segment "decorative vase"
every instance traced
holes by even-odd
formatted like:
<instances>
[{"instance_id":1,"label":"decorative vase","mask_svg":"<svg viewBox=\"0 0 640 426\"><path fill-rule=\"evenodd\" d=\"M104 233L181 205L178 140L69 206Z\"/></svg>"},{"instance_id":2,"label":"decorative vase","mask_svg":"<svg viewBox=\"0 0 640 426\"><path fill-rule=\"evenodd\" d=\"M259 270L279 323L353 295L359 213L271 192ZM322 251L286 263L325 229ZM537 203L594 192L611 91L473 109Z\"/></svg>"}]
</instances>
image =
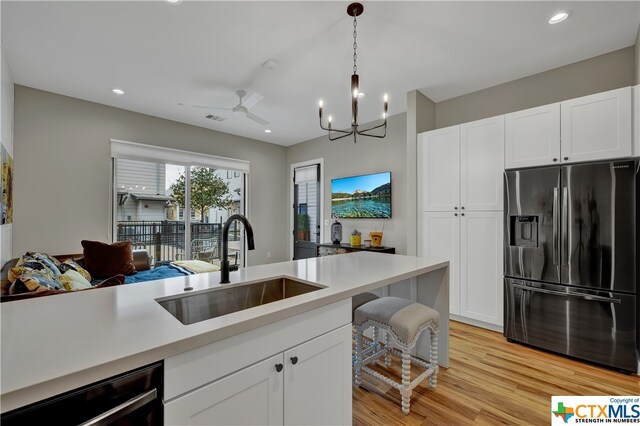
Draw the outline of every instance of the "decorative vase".
<instances>
[{"instance_id":1,"label":"decorative vase","mask_svg":"<svg viewBox=\"0 0 640 426\"><path fill-rule=\"evenodd\" d=\"M341 243L342 237L342 225L339 221L335 220L333 224L332 222L331 229L331 239L333 243L337 245Z\"/></svg>"}]
</instances>

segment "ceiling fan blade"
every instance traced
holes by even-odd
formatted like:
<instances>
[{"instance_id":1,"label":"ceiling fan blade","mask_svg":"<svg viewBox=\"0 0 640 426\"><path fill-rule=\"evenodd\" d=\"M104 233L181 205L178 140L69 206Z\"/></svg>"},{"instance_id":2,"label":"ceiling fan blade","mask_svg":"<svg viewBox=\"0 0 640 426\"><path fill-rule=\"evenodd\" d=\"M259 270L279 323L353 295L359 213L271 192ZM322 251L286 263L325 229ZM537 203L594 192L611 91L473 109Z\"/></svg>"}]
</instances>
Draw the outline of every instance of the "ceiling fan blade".
<instances>
[{"instance_id":1,"label":"ceiling fan blade","mask_svg":"<svg viewBox=\"0 0 640 426\"><path fill-rule=\"evenodd\" d=\"M262 125L268 125L269 123L267 121L256 115L251 113L247 113L246 116L248 118Z\"/></svg>"},{"instance_id":2,"label":"ceiling fan blade","mask_svg":"<svg viewBox=\"0 0 640 426\"><path fill-rule=\"evenodd\" d=\"M231 108L226 108L211 106L193 105L192 106L193 108L208 109L223 110L227 111L231 111L233 109Z\"/></svg>"},{"instance_id":3,"label":"ceiling fan blade","mask_svg":"<svg viewBox=\"0 0 640 426\"><path fill-rule=\"evenodd\" d=\"M263 95L260 94L256 92L253 92L252 94L244 98L243 97L242 105L249 109L263 99Z\"/></svg>"}]
</instances>

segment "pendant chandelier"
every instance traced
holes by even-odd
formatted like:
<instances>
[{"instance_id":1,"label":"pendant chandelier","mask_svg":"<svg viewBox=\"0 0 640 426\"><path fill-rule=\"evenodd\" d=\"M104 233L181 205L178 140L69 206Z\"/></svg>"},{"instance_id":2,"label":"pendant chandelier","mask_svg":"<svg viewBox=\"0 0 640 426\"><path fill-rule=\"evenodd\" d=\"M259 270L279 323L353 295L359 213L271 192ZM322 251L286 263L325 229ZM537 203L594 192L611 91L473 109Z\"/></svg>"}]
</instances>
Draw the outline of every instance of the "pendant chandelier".
<instances>
[{"instance_id":1,"label":"pendant chandelier","mask_svg":"<svg viewBox=\"0 0 640 426\"><path fill-rule=\"evenodd\" d=\"M360 128L358 121L358 98L360 93L359 88L359 76L357 73L357 17L363 13L364 8L361 3L353 3L348 6L347 11L348 15L353 17L353 73L351 77L351 95L352 110L351 127L343 130L332 128L332 116L328 117L326 127L323 123L323 101L319 100L319 109L320 127L324 130L328 130L329 140L333 141L353 135L353 139L355 144L358 135L379 138L383 138L386 136L388 105L388 98L386 94L384 95L383 114L383 123L364 129ZM384 128L383 134L373 134L369 132L379 128Z\"/></svg>"}]
</instances>

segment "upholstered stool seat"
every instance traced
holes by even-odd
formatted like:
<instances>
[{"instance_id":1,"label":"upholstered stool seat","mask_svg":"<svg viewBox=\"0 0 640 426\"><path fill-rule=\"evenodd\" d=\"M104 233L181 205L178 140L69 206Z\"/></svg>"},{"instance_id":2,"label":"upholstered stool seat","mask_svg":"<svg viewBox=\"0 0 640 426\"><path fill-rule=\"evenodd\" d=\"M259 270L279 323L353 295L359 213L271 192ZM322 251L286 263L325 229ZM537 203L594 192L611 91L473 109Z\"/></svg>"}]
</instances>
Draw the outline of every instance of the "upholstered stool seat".
<instances>
[{"instance_id":1,"label":"upholstered stool seat","mask_svg":"<svg viewBox=\"0 0 640 426\"><path fill-rule=\"evenodd\" d=\"M364 372L394 387L400 391L402 398L402 410L404 414L408 414L410 410L410 400L413 389L424 380L428 378L432 389L436 387L438 370L437 361L437 334L439 330L439 313L430 307L404 299L396 297L381 297L360 305L354 312L354 323L356 331L356 353L354 359L354 380L356 385L361 385L361 373ZM398 352L402 359L402 383L398 383L366 366L384 355L385 365L390 365L390 351ZM415 346L420 335L424 331L428 331L430 335L430 346L429 363L410 354ZM374 327L374 340L376 351L371 355L363 351L362 340L364 331L370 327ZM410 375L411 361L426 369L411 382ZM385 332L384 347L377 346L377 329ZM388 339L389 335L393 339L393 345L398 349L392 349Z\"/></svg>"},{"instance_id":2,"label":"upholstered stool seat","mask_svg":"<svg viewBox=\"0 0 640 426\"><path fill-rule=\"evenodd\" d=\"M379 298L376 294L368 292L362 293L352 297L352 320L353 322L356 309L365 304Z\"/></svg>"}]
</instances>

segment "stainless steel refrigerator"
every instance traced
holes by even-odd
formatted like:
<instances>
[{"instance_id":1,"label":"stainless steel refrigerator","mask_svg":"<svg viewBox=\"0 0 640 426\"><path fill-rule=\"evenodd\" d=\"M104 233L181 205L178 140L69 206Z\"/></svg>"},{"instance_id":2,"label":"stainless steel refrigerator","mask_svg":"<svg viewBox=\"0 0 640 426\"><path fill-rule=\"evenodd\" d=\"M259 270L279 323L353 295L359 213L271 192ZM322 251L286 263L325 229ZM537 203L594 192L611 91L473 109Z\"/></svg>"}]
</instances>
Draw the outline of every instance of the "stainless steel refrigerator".
<instances>
[{"instance_id":1,"label":"stainless steel refrigerator","mask_svg":"<svg viewBox=\"0 0 640 426\"><path fill-rule=\"evenodd\" d=\"M638 160L617 161L505 171L504 312L504 334L508 339L627 371L637 371L638 323L637 285L638 273L638 259L636 243L640 238L637 226L639 193L638 176Z\"/></svg>"}]
</instances>

